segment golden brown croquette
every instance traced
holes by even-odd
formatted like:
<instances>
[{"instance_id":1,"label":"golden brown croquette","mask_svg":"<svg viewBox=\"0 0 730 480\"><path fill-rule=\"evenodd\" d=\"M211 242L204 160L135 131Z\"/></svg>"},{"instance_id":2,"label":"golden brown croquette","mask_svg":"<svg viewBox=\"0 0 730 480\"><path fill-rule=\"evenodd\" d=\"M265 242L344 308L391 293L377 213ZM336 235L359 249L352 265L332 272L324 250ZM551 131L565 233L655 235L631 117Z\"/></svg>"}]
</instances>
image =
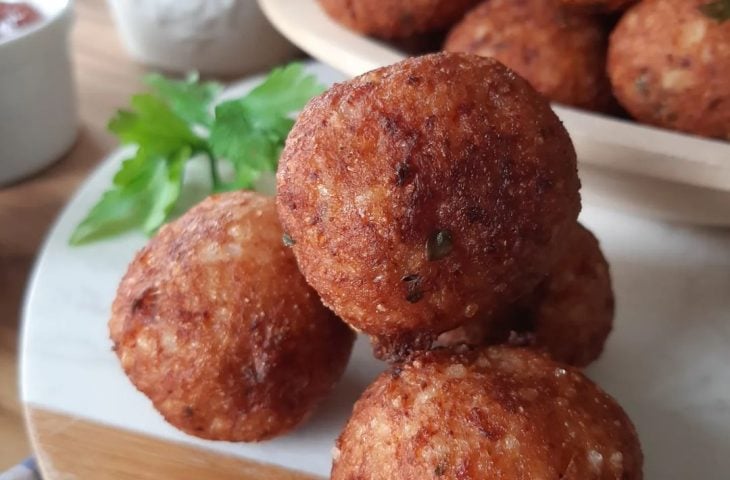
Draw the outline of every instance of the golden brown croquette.
<instances>
[{"instance_id":1,"label":"golden brown croquette","mask_svg":"<svg viewBox=\"0 0 730 480\"><path fill-rule=\"evenodd\" d=\"M598 13L603 13L620 12L636 2L638 0L559 0L566 8L577 9L585 12Z\"/></svg>"},{"instance_id":2,"label":"golden brown croquette","mask_svg":"<svg viewBox=\"0 0 730 480\"><path fill-rule=\"evenodd\" d=\"M425 33L447 29L462 17L469 8L476 4L480 0L318 0L325 11L335 20L353 30L376 37L388 39L399 39Z\"/></svg>"},{"instance_id":3,"label":"golden brown croquette","mask_svg":"<svg viewBox=\"0 0 730 480\"><path fill-rule=\"evenodd\" d=\"M235 192L210 197L172 223L165 226L133 260L118 289L109 326L115 350L128 377L171 424L192 435L210 439L233 441L259 441L287 432L304 421L341 376L350 354L355 335L325 307L298 271L292 252L282 245L282 231L277 219L274 200L251 193Z\"/></svg>"},{"instance_id":4,"label":"golden brown croquette","mask_svg":"<svg viewBox=\"0 0 730 480\"><path fill-rule=\"evenodd\" d=\"M627 11L611 34L608 61L608 71L616 97L631 115L641 122L699 135L730 140L730 21L721 22L707 13L708 0L644 0Z\"/></svg>"},{"instance_id":5,"label":"golden brown croquette","mask_svg":"<svg viewBox=\"0 0 730 480\"><path fill-rule=\"evenodd\" d=\"M437 346L461 344L478 345L501 343L517 343L546 351L555 360L579 367L584 367L599 357L612 328L614 313L614 300L608 263L602 253L598 242L591 232L581 225L576 224L563 255L545 280L532 293L521 299L496 321L476 320L440 336L436 343Z\"/></svg>"},{"instance_id":6,"label":"golden brown croquette","mask_svg":"<svg viewBox=\"0 0 730 480\"><path fill-rule=\"evenodd\" d=\"M521 78L495 60L466 54L444 53L408 59L335 86L305 107L289 136L279 165L277 205L284 229L293 240L293 249L303 274L329 307L350 325L375 337L400 338L415 345L428 344L439 334L485 313L498 311L534 289L554 265L580 211L575 152L566 131L545 100Z\"/></svg>"},{"instance_id":7,"label":"golden brown croquette","mask_svg":"<svg viewBox=\"0 0 730 480\"><path fill-rule=\"evenodd\" d=\"M471 11L450 33L444 47L446 51L466 52L495 58L526 79L536 90L555 102L586 109L605 112L615 111L616 105L605 70L608 31L599 17L562 8L558 0L487 0Z\"/></svg>"},{"instance_id":8,"label":"golden brown croquette","mask_svg":"<svg viewBox=\"0 0 730 480\"><path fill-rule=\"evenodd\" d=\"M331 480L407 480L560 479L641 480L643 458L637 434L629 418L615 401L576 369L562 365L533 350L501 346L457 352L443 349L420 354L405 364L395 366L377 378L356 403L353 414L336 442Z\"/></svg>"}]
</instances>

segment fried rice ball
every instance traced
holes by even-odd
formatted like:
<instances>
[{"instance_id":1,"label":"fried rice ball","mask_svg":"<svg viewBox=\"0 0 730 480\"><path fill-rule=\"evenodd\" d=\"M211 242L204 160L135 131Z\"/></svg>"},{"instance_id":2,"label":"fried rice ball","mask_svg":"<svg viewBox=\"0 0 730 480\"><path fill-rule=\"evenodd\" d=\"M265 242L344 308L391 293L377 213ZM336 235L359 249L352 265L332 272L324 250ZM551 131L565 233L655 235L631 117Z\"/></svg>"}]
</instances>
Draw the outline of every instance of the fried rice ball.
<instances>
[{"instance_id":1,"label":"fried rice ball","mask_svg":"<svg viewBox=\"0 0 730 480\"><path fill-rule=\"evenodd\" d=\"M698 135L730 140L730 21L721 22L713 18L708 11L709 0L644 0L627 11L611 34L608 58L608 71L615 95L630 114L641 122Z\"/></svg>"},{"instance_id":2,"label":"fried rice ball","mask_svg":"<svg viewBox=\"0 0 730 480\"><path fill-rule=\"evenodd\" d=\"M421 354L405 364L393 367L376 379L355 405L352 417L337 440L331 480L408 479L471 480L493 479L641 480L643 458L637 434L630 420L615 400L575 369L561 365L532 350L501 346L458 352L442 349Z\"/></svg>"},{"instance_id":3,"label":"fried rice ball","mask_svg":"<svg viewBox=\"0 0 730 480\"><path fill-rule=\"evenodd\" d=\"M585 109L608 112L616 110L605 68L608 33L600 18L574 11L563 9L558 0L487 0L469 13L450 33L444 46L445 51L472 53L497 59L526 79L534 88L552 101Z\"/></svg>"},{"instance_id":4,"label":"fried rice ball","mask_svg":"<svg viewBox=\"0 0 730 480\"><path fill-rule=\"evenodd\" d=\"M441 335L436 342L437 347L463 343L471 345L506 343L531 346L546 351L554 360L579 367L585 367L600 356L607 338L612 328L615 304L608 263L602 253L598 242L591 232L577 223L566 246L566 251L544 281L533 292L510 307L498 322L491 322L480 319Z\"/></svg>"},{"instance_id":5,"label":"fried rice ball","mask_svg":"<svg viewBox=\"0 0 730 480\"><path fill-rule=\"evenodd\" d=\"M306 419L343 373L354 341L354 334L325 307L298 271L292 252L282 244L282 231L277 220L274 200L251 193L237 192L210 197L171 224L165 226L133 260L118 289L109 326L115 350L127 375L138 389L149 398L167 421L189 434L208 439L234 441L260 441L291 430Z\"/></svg>"},{"instance_id":6,"label":"fried rice ball","mask_svg":"<svg viewBox=\"0 0 730 480\"><path fill-rule=\"evenodd\" d=\"M587 12L604 13L619 12L625 9L637 1L638 0L559 0L563 6L567 8L576 9Z\"/></svg>"},{"instance_id":7,"label":"fried rice ball","mask_svg":"<svg viewBox=\"0 0 730 480\"><path fill-rule=\"evenodd\" d=\"M319 0L322 7L333 19L351 29L364 34L385 39L399 39L430 32L446 29L459 20L469 9L480 0Z\"/></svg>"},{"instance_id":8,"label":"fried rice ball","mask_svg":"<svg viewBox=\"0 0 730 480\"><path fill-rule=\"evenodd\" d=\"M483 312L497 311L533 289L553 266L581 208L575 154L570 138L544 98L518 76L495 60L465 54L443 53L408 59L337 85L310 103L302 112L287 141L278 169L278 210L286 232L290 235L301 271L331 309L352 326L371 335L427 346L438 334L456 327Z\"/></svg>"}]
</instances>

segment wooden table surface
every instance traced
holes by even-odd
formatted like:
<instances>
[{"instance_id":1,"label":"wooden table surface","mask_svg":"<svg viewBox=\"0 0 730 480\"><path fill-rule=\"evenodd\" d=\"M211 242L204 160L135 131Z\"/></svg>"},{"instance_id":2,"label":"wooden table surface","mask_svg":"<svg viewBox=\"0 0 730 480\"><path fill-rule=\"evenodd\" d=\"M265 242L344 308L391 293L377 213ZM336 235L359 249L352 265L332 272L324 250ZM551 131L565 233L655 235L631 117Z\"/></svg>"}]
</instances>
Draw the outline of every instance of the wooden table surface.
<instances>
[{"instance_id":1,"label":"wooden table surface","mask_svg":"<svg viewBox=\"0 0 730 480\"><path fill-rule=\"evenodd\" d=\"M23 294L34 259L45 234L58 212L88 173L117 142L106 132L105 125L115 109L127 103L131 94L141 88L140 80L145 70L127 56L115 31L104 0L76 0L76 21L72 35L72 44L80 118L79 137L72 150L51 167L28 179L7 187L0 187L0 386L0 472L21 460L30 453L17 388L17 365L19 318Z\"/></svg>"}]
</instances>

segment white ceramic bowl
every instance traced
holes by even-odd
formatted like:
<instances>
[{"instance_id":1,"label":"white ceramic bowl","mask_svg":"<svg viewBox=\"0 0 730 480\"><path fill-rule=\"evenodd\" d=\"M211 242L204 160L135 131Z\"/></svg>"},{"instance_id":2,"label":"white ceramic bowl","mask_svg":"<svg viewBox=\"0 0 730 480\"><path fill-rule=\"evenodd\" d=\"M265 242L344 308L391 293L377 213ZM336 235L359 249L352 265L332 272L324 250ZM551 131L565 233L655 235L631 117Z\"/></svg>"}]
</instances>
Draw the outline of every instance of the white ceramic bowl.
<instances>
[{"instance_id":1,"label":"white ceramic bowl","mask_svg":"<svg viewBox=\"0 0 730 480\"><path fill-rule=\"evenodd\" d=\"M123 40L130 54L138 61L169 70L182 72L194 70L209 74L230 75L247 73L262 70L283 62L294 56L299 51L272 27L260 11L256 0L108 0Z\"/></svg>"},{"instance_id":2,"label":"white ceramic bowl","mask_svg":"<svg viewBox=\"0 0 730 480\"><path fill-rule=\"evenodd\" d=\"M19 179L47 165L60 157L74 142L77 132L77 122L73 78L70 57L69 34L72 17L71 0L31 0L31 4L42 13L42 19L13 35L0 40L0 185Z\"/></svg>"}]
</instances>

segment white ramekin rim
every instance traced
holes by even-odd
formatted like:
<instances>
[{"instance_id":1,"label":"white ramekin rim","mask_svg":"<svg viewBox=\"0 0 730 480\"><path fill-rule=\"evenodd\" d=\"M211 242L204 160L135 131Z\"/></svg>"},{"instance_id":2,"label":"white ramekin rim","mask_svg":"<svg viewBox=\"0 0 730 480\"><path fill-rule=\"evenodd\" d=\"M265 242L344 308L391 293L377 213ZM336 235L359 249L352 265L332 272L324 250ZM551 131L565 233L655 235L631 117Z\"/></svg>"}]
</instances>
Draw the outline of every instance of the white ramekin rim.
<instances>
[{"instance_id":1,"label":"white ramekin rim","mask_svg":"<svg viewBox=\"0 0 730 480\"><path fill-rule=\"evenodd\" d=\"M20 44L28 39L40 34L47 29L61 21L71 14L73 4L73 0L55 0L51 2L47 0L36 0L32 1L27 1L31 6L39 10L41 14L41 20L19 30L17 34L12 35L4 39L0 38L0 51L10 48L14 48L14 45Z\"/></svg>"}]
</instances>

